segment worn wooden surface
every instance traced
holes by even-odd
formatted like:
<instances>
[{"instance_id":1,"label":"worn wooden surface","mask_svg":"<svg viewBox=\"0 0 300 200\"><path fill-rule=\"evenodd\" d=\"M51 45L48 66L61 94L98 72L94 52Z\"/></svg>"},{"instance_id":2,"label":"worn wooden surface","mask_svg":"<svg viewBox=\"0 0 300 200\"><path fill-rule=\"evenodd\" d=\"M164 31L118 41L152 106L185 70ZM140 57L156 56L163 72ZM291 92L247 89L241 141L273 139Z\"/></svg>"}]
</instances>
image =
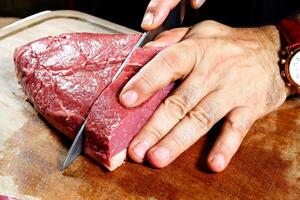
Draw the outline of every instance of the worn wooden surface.
<instances>
[{"instance_id":1,"label":"worn wooden surface","mask_svg":"<svg viewBox=\"0 0 300 200\"><path fill-rule=\"evenodd\" d=\"M24 94L17 82L15 77L13 61L12 59L14 48L34 39L49 35L56 35L63 32L85 31L92 32L131 32L129 30L92 17L75 12L60 11L42 14L0 31L0 109L0 194L25 199L285 199L300 199L300 100L296 98L288 100L280 109L257 121L229 166L223 173L213 174L208 171L205 166L206 155L218 133L218 127L214 128L207 136L203 138L167 168L158 170L145 165L135 164L128 162L113 172L107 172L92 160L84 156L77 159L73 165L62 173L59 169L70 145L68 140L42 120L25 100Z\"/></svg>"}]
</instances>

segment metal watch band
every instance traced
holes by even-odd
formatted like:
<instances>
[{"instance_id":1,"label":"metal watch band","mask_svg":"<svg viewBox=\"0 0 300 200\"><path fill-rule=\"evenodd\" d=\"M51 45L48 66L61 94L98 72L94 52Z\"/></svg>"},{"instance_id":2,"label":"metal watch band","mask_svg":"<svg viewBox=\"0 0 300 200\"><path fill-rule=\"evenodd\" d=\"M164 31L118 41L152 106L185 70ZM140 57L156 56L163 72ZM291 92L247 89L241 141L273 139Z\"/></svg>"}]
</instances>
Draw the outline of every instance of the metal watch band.
<instances>
[{"instance_id":1,"label":"metal watch band","mask_svg":"<svg viewBox=\"0 0 300 200\"><path fill-rule=\"evenodd\" d=\"M295 83L295 81L291 78L290 69L290 63L292 56L296 54L299 50L300 46L300 24L294 19L293 19L287 18L289 19L285 19L281 20L277 27L280 33L282 47L280 65L280 72L283 79L288 87L295 89L297 94L300 94L300 89L299 84Z\"/></svg>"}]
</instances>

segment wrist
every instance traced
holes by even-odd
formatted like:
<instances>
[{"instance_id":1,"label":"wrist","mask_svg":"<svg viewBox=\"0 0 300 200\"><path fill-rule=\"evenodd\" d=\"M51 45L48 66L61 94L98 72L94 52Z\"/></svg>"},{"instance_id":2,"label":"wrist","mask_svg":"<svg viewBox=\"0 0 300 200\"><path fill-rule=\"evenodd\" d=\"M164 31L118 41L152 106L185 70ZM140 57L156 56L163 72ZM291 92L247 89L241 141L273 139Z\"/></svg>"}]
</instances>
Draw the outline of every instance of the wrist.
<instances>
[{"instance_id":1,"label":"wrist","mask_svg":"<svg viewBox=\"0 0 300 200\"><path fill-rule=\"evenodd\" d=\"M263 33L264 37L263 36L263 41L265 41L267 45L264 45L266 49L270 52L271 57L269 59L273 60L274 65L270 66L273 68L272 70L274 78L278 80L282 79L280 67L280 51L282 47L279 31L275 25L269 25L260 27L259 26L259 30ZM290 87L288 87L285 83L283 79L282 84L285 85L285 90L286 96L289 96L295 94L295 90L294 92Z\"/></svg>"}]
</instances>

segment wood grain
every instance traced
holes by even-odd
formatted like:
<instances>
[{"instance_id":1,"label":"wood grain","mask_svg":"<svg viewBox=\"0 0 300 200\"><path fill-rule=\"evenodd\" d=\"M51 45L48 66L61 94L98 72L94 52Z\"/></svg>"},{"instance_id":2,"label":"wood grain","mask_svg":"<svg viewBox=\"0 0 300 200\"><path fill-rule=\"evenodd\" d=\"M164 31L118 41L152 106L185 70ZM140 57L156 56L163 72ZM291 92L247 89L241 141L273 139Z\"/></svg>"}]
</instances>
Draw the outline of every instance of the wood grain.
<instances>
[{"instance_id":1,"label":"wood grain","mask_svg":"<svg viewBox=\"0 0 300 200\"><path fill-rule=\"evenodd\" d=\"M158 170L145 165L141 165L128 162L113 172L108 172L92 160L84 156L77 159L73 165L62 173L59 169L70 145L69 141L60 133L47 124L34 110L30 104L26 102L24 94L16 80L12 58L15 47L22 45L32 40L49 35L55 35L65 32L76 32L80 31L93 32L125 32L130 30L90 16L76 12L66 11L55 11L42 14L0 31L0 46L1 50L0 61L0 194L23 199L285 199L300 199L300 100L296 98L291 98L276 111L257 121L229 166L223 173L213 174L208 171L205 164L207 154L218 134L220 124L182 155L167 168Z\"/></svg>"}]
</instances>

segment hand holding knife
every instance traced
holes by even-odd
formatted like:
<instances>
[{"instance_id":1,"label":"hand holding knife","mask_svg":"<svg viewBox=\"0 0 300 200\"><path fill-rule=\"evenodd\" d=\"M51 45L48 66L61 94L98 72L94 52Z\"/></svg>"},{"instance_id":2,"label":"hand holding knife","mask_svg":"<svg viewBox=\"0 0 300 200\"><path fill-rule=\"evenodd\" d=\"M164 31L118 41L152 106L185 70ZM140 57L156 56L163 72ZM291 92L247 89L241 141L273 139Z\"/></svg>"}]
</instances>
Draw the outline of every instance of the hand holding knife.
<instances>
[{"instance_id":1,"label":"hand holding knife","mask_svg":"<svg viewBox=\"0 0 300 200\"><path fill-rule=\"evenodd\" d=\"M186 0L182 0L173 10L171 10L168 16L162 25L152 31L144 32L141 37L131 51L122 64L117 72L114 76L112 80L112 82L116 80L119 76L127 64L131 55L132 55L136 48L141 47L142 47L149 42L155 39L157 35L166 30L180 26L182 24L185 14L185 12ZM77 134L74 140L61 169L62 170L63 170L67 167L82 153L84 137L84 131L88 116L86 119Z\"/></svg>"}]
</instances>

